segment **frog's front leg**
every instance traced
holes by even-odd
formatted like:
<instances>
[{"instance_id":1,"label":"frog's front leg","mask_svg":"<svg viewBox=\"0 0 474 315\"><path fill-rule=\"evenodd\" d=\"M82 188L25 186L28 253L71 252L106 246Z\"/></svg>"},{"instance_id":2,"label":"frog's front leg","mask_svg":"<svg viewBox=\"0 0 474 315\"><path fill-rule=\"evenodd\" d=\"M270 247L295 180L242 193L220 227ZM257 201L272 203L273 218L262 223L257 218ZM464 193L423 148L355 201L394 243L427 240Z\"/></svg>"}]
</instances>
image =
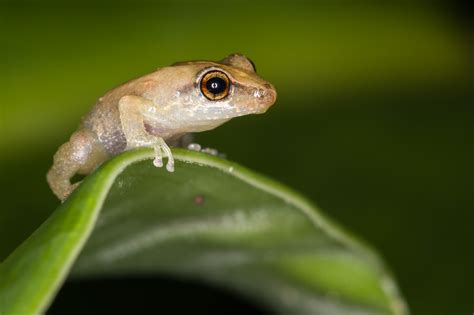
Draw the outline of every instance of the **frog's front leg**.
<instances>
[{"instance_id":1,"label":"frog's front leg","mask_svg":"<svg viewBox=\"0 0 474 315\"><path fill-rule=\"evenodd\" d=\"M155 152L155 158L153 162L156 167L163 167L162 156L162 151L164 152L168 159L166 167L168 171L173 172L174 170L174 159L170 149L162 137L152 135L147 132L145 128L144 117L146 114L156 110L155 104L151 101L143 97L131 95L126 95L121 98L119 102L119 109L122 128L127 141L127 149L131 149L139 147L153 147Z\"/></svg>"}]
</instances>

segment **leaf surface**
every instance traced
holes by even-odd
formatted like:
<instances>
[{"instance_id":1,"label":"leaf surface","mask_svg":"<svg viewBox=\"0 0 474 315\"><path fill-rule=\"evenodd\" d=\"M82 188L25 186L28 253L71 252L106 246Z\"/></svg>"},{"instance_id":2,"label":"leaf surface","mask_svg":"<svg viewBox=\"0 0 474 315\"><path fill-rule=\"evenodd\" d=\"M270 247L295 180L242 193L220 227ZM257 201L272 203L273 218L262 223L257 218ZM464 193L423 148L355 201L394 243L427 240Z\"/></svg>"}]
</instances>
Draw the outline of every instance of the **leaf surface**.
<instances>
[{"instance_id":1,"label":"leaf surface","mask_svg":"<svg viewBox=\"0 0 474 315\"><path fill-rule=\"evenodd\" d=\"M405 305L399 294L394 281L376 254L325 217L306 199L282 185L227 160L181 149L172 150L177 161L175 173L169 173L152 165L153 151L148 148L127 152L109 161L87 178L71 197L54 212L51 217L0 265L0 314L27 314L44 312L68 276L88 277L108 275L153 274L165 274L202 281L230 288L278 313L323 314L407 314Z\"/></svg>"}]
</instances>

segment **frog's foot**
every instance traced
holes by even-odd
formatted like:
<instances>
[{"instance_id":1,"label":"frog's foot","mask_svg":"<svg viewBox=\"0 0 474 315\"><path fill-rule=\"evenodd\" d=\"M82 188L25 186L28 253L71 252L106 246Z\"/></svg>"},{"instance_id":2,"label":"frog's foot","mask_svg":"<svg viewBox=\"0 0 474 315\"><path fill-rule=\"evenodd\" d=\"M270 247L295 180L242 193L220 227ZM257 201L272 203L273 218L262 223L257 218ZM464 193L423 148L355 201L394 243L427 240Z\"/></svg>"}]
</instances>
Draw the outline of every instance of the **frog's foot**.
<instances>
[{"instance_id":1,"label":"frog's foot","mask_svg":"<svg viewBox=\"0 0 474 315\"><path fill-rule=\"evenodd\" d=\"M174 159L171 150L164 140L162 139L164 138L159 138L156 140L158 140L153 146L155 154L155 158L153 162L153 164L157 167L163 167L162 150L168 159L166 166L166 169L170 172L174 172Z\"/></svg>"},{"instance_id":2,"label":"frog's foot","mask_svg":"<svg viewBox=\"0 0 474 315\"><path fill-rule=\"evenodd\" d=\"M220 153L217 149L207 147L203 148L197 143L192 143L187 146L188 151L189 150L196 151L196 152L200 152L208 154L212 156L217 156L222 158L226 158L226 156L224 153Z\"/></svg>"},{"instance_id":3,"label":"frog's foot","mask_svg":"<svg viewBox=\"0 0 474 315\"><path fill-rule=\"evenodd\" d=\"M54 156L54 162L47 175L47 180L51 188L56 196L63 201L69 196L80 183L71 184L71 179L77 174L88 174L109 157L101 143L98 140L95 134L88 130L80 129L71 136L70 140L60 147Z\"/></svg>"},{"instance_id":4,"label":"frog's foot","mask_svg":"<svg viewBox=\"0 0 474 315\"><path fill-rule=\"evenodd\" d=\"M206 147L201 150L202 153L204 153L214 156L220 156L220 154L218 150L213 148Z\"/></svg>"}]
</instances>

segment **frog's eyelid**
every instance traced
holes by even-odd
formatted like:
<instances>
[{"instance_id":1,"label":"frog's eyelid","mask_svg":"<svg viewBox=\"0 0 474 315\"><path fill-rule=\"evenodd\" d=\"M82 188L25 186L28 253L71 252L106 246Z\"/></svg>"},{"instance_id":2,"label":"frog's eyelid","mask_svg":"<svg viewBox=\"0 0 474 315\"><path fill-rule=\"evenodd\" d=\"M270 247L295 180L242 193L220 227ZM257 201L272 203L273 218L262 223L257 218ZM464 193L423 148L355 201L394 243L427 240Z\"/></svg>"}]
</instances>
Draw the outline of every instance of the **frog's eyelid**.
<instances>
[{"instance_id":1,"label":"frog's eyelid","mask_svg":"<svg viewBox=\"0 0 474 315\"><path fill-rule=\"evenodd\" d=\"M196 83L199 84L202 79L207 73L215 71L221 72L225 74L231 83L232 83L235 81L232 75L227 71L220 67L216 66L211 66L202 69L199 71L196 77Z\"/></svg>"},{"instance_id":2,"label":"frog's eyelid","mask_svg":"<svg viewBox=\"0 0 474 315\"><path fill-rule=\"evenodd\" d=\"M256 73L256 67L254 63L251 59L244 55L239 53L234 53L221 60L219 63L226 65L229 65L234 67L239 68L245 71L248 71Z\"/></svg>"}]
</instances>

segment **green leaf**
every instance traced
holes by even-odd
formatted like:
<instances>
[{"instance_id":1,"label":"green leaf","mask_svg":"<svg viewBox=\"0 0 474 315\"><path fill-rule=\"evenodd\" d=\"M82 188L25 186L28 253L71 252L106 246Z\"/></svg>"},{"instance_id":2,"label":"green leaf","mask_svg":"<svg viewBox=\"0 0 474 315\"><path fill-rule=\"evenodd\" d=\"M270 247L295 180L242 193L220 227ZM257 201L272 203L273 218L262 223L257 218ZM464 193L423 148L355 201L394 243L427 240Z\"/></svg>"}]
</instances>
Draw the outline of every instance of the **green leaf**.
<instances>
[{"instance_id":1,"label":"green leaf","mask_svg":"<svg viewBox=\"0 0 474 315\"><path fill-rule=\"evenodd\" d=\"M0 314L31 314L44 312L69 274L85 277L97 275L144 274L159 273L191 278L231 288L279 313L344 314L407 314L405 305L392 278L374 252L328 220L307 200L284 186L231 162L207 155L175 148L176 170L173 174L154 167L150 161L154 152L148 148L124 153L106 163L97 171L88 177L72 196L53 213L50 218L0 265Z\"/></svg>"}]
</instances>

